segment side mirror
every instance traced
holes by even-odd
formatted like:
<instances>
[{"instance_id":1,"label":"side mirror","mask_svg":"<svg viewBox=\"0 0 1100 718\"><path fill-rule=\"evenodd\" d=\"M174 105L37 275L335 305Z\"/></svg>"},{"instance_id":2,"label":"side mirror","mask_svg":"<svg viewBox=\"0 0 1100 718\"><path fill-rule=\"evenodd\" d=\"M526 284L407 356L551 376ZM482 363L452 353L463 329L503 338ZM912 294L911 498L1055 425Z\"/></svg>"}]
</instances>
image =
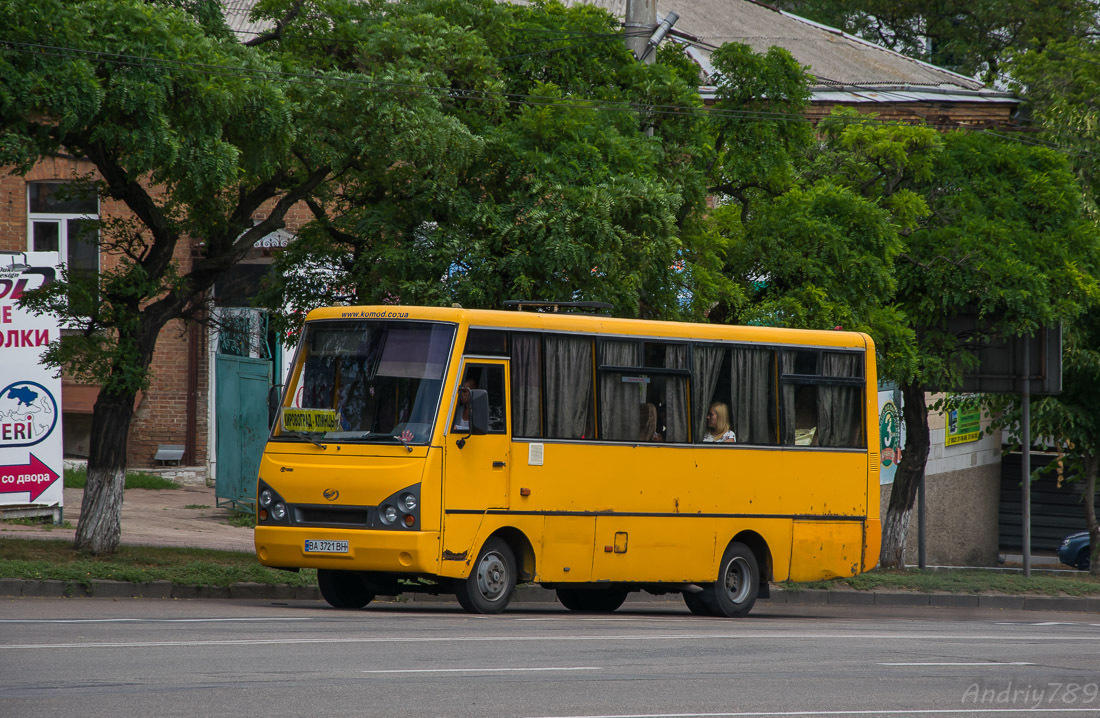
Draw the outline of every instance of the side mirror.
<instances>
[{"instance_id":1,"label":"side mirror","mask_svg":"<svg viewBox=\"0 0 1100 718\"><path fill-rule=\"evenodd\" d=\"M269 388L267 399L267 405L269 412L269 427L273 427L280 407L281 389L281 385L274 385Z\"/></svg>"},{"instance_id":2,"label":"side mirror","mask_svg":"<svg viewBox=\"0 0 1100 718\"><path fill-rule=\"evenodd\" d=\"M489 406L487 394L485 390L475 389L471 390L470 405L470 427L469 432L473 435L483 435L488 433L489 421Z\"/></svg>"}]
</instances>

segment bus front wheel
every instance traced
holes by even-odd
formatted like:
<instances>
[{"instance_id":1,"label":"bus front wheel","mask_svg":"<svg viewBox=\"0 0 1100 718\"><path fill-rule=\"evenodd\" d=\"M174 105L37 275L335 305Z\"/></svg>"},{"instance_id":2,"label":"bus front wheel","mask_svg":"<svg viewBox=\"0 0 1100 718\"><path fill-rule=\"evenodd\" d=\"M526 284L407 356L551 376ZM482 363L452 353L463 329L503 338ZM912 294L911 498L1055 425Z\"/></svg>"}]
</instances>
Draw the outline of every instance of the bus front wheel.
<instances>
[{"instance_id":1,"label":"bus front wheel","mask_svg":"<svg viewBox=\"0 0 1100 718\"><path fill-rule=\"evenodd\" d=\"M345 609L356 609L361 608L371 602L375 596L367 587L361 575L357 572L325 569L317 569L318 585L323 598L333 607Z\"/></svg>"},{"instance_id":2,"label":"bus front wheel","mask_svg":"<svg viewBox=\"0 0 1100 718\"><path fill-rule=\"evenodd\" d=\"M724 554L720 566L718 580L703 596L707 606L715 616L742 617L750 612L758 595L760 579L758 563L755 555L749 547L735 541L729 545Z\"/></svg>"},{"instance_id":3,"label":"bus front wheel","mask_svg":"<svg viewBox=\"0 0 1100 718\"><path fill-rule=\"evenodd\" d=\"M457 580L455 586L457 600L467 612L478 614L490 614L499 613L504 610L510 601L516 584L517 571L513 552L507 543L500 538L494 537L486 542L479 554L469 577Z\"/></svg>"},{"instance_id":4,"label":"bus front wheel","mask_svg":"<svg viewBox=\"0 0 1100 718\"><path fill-rule=\"evenodd\" d=\"M613 588L587 589L569 589L557 588L556 594L559 601L564 607L571 611L598 613L607 613L615 611L623 604L629 591Z\"/></svg>"}]
</instances>

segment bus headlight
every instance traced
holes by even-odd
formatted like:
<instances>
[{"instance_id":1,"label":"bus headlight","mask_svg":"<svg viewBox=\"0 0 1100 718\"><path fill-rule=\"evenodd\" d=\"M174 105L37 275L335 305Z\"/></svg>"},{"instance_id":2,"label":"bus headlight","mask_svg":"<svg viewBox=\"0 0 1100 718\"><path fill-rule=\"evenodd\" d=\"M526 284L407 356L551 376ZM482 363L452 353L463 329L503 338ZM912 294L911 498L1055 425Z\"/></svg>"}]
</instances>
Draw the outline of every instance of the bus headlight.
<instances>
[{"instance_id":1,"label":"bus headlight","mask_svg":"<svg viewBox=\"0 0 1100 718\"><path fill-rule=\"evenodd\" d=\"M398 517L398 512L395 506L389 505L383 505L380 510L380 519L383 524L390 525L396 521Z\"/></svg>"},{"instance_id":2,"label":"bus headlight","mask_svg":"<svg viewBox=\"0 0 1100 718\"><path fill-rule=\"evenodd\" d=\"M280 502L275 502L272 506L270 510L272 518L278 521L283 520L287 514L287 509L286 505Z\"/></svg>"},{"instance_id":3,"label":"bus headlight","mask_svg":"<svg viewBox=\"0 0 1100 718\"><path fill-rule=\"evenodd\" d=\"M406 512L411 512L415 510L417 506L417 497L410 493L405 493L400 499L402 507L404 508Z\"/></svg>"},{"instance_id":4,"label":"bus headlight","mask_svg":"<svg viewBox=\"0 0 1100 718\"><path fill-rule=\"evenodd\" d=\"M272 504L274 496L273 492L269 489L265 489L261 491L258 499L260 507L267 508Z\"/></svg>"}]
</instances>

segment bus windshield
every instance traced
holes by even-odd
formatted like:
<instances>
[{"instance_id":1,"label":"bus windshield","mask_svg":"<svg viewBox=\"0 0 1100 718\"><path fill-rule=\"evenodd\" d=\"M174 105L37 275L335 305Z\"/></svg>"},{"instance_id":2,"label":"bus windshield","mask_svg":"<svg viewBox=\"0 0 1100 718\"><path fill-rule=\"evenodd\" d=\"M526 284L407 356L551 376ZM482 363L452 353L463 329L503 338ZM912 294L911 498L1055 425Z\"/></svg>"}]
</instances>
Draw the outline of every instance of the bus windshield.
<instances>
[{"instance_id":1,"label":"bus windshield","mask_svg":"<svg viewBox=\"0 0 1100 718\"><path fill-rule=\"evenodd\" d=\"M420 322L363 321L318 321L306 325L289 395L275 429L275 437L308 441L332 440L375 443L428 444L437 413L444 379L456 329L453 324Z\"/></svg>"}]
</instances>

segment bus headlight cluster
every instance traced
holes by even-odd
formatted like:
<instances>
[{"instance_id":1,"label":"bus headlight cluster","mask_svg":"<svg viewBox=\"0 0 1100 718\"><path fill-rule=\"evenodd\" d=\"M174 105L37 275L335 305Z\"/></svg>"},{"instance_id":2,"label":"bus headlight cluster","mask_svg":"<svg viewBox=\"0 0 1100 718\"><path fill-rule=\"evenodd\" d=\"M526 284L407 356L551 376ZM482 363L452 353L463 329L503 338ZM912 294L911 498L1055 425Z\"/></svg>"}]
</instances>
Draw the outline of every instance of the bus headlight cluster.
<instances>
[{"instance_id":1,"label":"bus headlight cluster","mask_svg":"<svg viewBox=\"0 0 1100 718\"><path fill-rule=\"evenodd\" d=\"M419 529L419 498L420 484L414 484L389 496L378 505L376 525L388 529Z\"/></svg>"},{"instance_id":2,"label":"bus headlight cluster","mask_svg":"<svg viewBox=\"0 0 1100 718\"><path fill-rule=\"evenodd\" d=\"M281 522L287 519L289 513L287 504L278 494L261 480L258 484L257 501L257 523Z\"/></svg>"}]
</instances>

